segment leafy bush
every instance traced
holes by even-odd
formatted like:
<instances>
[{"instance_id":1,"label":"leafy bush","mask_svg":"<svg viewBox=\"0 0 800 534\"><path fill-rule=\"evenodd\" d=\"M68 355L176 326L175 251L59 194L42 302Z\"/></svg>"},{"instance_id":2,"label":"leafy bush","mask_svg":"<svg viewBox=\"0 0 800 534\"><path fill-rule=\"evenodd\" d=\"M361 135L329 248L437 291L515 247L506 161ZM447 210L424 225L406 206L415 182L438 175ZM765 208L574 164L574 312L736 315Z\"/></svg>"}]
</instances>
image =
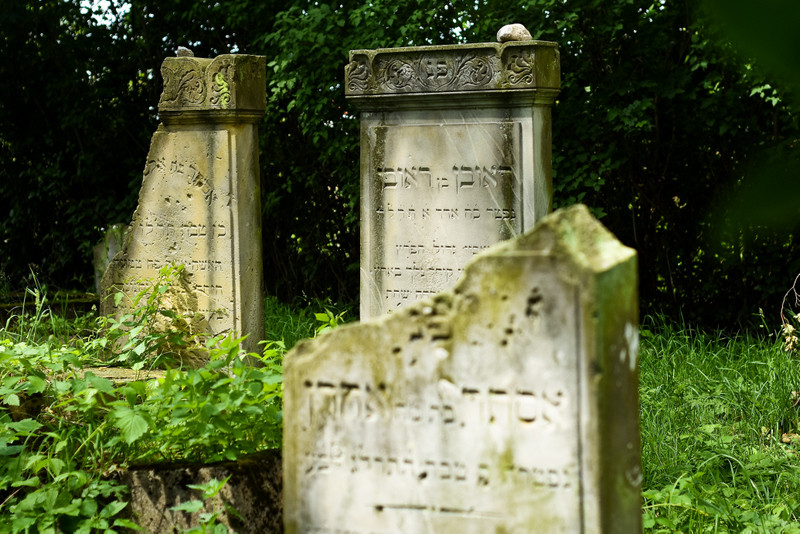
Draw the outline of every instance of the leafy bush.
<instances>
[{"instance_id":1,"label":"leafy bush","mask_svg":"<svg viewBox=\"0 0 800 534\"><path fill-rule=\"evenodd\" d=\"M206 345L211 360L203 368L154 371L155 364L169 364L163 350L169 350L179 332L147 330L157 314L172 318L158 302L168 274L164 272L152 290L139 296L139 306L127 319L117 322L100 318L88 336L84 329L72 328L68 337L46 328L58 324L47 310L45 297L38 293L39 305L34 318L17 318L15 330L0 329L0 518L0 533L36 530L40 532L104 530L110 532L135 524L120 516L125 507L127 488L119 483L115 475L131 463L170 460L209 461L237 458L248 453L279 446L281 438L281 358L284 350L280 344L267 344L263 354L241 354L238 340L231 337L210 339ZM95 367L102 361L127 365L131 370L131 381L116 384Z\"/></svg>"}]
</instances>

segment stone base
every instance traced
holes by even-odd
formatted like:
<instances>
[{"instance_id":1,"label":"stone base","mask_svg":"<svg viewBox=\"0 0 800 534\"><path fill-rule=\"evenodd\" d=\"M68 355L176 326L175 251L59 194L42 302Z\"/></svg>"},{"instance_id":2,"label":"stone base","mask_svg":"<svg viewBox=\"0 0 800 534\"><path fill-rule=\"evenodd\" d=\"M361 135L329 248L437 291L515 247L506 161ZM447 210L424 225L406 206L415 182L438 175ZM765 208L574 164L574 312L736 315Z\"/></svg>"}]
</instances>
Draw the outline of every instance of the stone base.
<instances>
[{"instance_id":1,"label":"stone base","mask_svg":"<svg viewBox=\"0 0 800 534\"><path fill-rule=\"evenodd\" d=\"M282 513L282 480L281 451L271 449L234 462L222 462L208 465L186 464L171 464L133 468L122 476L122 482L131 488L129 517L149 533L179 532L200 524L200 514L222 509L218 521L237 533L279 534L283 532ZM215 498L206 502L205 508L194 514L171 510L170 508L189 501L201 499L201 491L188 488L189 484L203 484L214 478L222 480L229 476L230 480ZM223 501L233 507L243 519L238 518L226 510Z\"/></svg>"}]
</instances>

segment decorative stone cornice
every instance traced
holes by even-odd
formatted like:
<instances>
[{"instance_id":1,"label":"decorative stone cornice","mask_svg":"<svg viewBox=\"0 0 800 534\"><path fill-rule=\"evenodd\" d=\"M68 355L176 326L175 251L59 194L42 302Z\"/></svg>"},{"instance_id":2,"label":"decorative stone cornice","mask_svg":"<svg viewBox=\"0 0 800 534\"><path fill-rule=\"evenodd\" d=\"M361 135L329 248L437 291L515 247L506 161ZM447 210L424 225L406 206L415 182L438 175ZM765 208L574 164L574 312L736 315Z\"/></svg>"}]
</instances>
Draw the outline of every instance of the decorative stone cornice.
<instances>
[{"instance_id":1,"label":"decorative stone cornice","mask_svg":"<svg viewBox=\"0 0 800 534\"><path fill-rule=\"evenodd\" d=\"M158 106L159 114L172 118L182 114L193 115L198 112L214 112L214 114L255 115L262 116L266 106L266 83L265 79L266 61L264 56L226 54L215 58L175 57L165 58L161 68L164 86Z\"/></svg>"},{"instance_id":2,"label":"decorative stone cornice","mask_svg":"<svg viewBox=\"0 0 800 534\"><path fill-rule=\"evenodd\" d=\"M442 46L432 46L350 51L349 64L345 67L345 95L354 100L397 95L421 95L484 92L527 92L538 93L546 99L553 99L560 89L560 70L559 53L556 43L540 41L518 41L503 43L488 43Z\"/></svg>"}]
</instances>

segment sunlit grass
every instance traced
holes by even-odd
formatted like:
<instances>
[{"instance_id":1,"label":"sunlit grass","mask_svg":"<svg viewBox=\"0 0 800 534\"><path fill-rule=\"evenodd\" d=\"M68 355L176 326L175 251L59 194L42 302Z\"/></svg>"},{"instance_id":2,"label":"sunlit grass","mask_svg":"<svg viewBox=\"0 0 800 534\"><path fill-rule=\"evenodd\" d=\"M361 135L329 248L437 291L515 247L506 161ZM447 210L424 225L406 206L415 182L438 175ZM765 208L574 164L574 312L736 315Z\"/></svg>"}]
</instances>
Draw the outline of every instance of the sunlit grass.
<instances>
[{"instance_id":1,"label":"sunlit grass","mask_svg":"<svg viewBox=\"0 0 800 534\"><path fill-rule=\"evenodd\" d=\"M776 342L745 334L733 338L674 326L667 321L650 319L643 322L641 351L640 392L643 482L646 532L800 532L800 468L799 445L791 439L797 433L799 421L796 393L800 388L800 361Z\"/></svg>"}]
</instances>

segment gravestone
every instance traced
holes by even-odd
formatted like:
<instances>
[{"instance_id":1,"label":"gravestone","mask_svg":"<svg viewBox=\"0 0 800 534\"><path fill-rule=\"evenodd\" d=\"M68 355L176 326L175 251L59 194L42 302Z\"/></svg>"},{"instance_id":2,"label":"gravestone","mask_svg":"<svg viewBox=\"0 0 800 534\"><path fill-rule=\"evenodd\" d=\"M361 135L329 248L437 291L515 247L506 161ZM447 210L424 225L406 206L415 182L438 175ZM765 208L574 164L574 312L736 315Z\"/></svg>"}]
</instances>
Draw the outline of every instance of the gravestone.
<instances>
[{"instance_id":1,"label":"gravestone","mask_svg":"<svg viewBox=\"0 0 800 534\"><path fill-rule=\"evenodd\" d=\"M128 227L123 224L112 224L105 232L102 239L93 247L93 263L95 271L95 290L100 295L102 288L102 278L109 264L120 250L122 246L124 235Z\"/></svg>"},{"instance_id":2,"label":"gravestone","mask_svg":"<svg viewBox=\"0 0 800 534\"><path fill-rule=\"evenodd\" d=\"M612 533L641 532L640 487L640 446L638 426L638 320L636 252L622 245L581 205L548 215L530 232L492 248L470 263L455 288L376 320L341 328L298 346L285 357L284 392L284 516L286 533Z\"/></svg>"},{"instance_id":3,"label":"gravestone","mask_svg":"<svg viewBox=\"0 0 800 534\"><path fill-rule=\"evenodd\" d=\"M138 205L121 250L115 257L104 275L102 313L119 314L129 308L134 297L167 265L184 265L179 283L165 298L172 310L190 315L189 333L250 335L242 347L249 352L259 350L257 344L264 332L257 124L265 110L265 58L260 56L222 55L214 59L192 57L185 50L180 57L166 58L161 69L165 86L157 109L162 122L153 136L144 170ZM111 296L120 291L125 297L118 308Z\"/></svg>"},{"instance_id":4,"label":"gravestone","mask_svg":"<svg viewBox=\"0 0 800 534\"><path fill-rule=\"evenodd\" d=\"M345 74L345 95L361 112L361 320L378 316L404 304L428 297L455 284L464 265L476 254L495 243L525 231L551 209L551 106L560 86L559 54L555 42L527 41L351 51Z\"/></svg>"}]
</instances>

